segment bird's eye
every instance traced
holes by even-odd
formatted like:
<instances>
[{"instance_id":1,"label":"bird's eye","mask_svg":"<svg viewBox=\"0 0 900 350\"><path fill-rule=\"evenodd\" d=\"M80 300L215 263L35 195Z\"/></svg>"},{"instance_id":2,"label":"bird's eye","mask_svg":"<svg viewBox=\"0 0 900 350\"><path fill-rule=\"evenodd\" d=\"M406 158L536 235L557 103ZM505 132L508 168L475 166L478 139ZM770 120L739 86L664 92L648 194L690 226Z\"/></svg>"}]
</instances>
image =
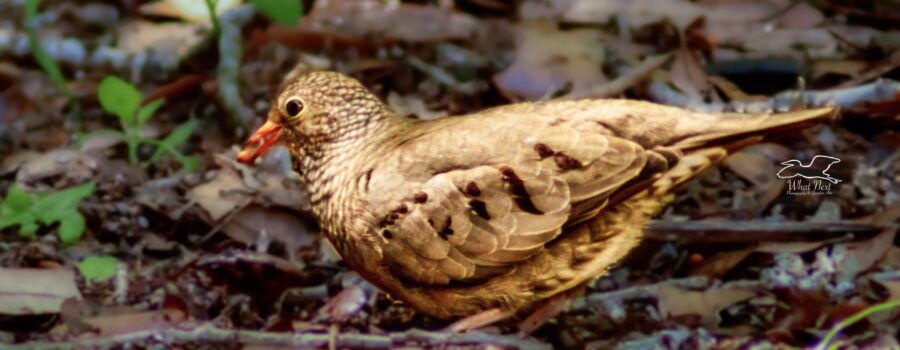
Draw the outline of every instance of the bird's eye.
<instances>
[{"instance_id":1,"label":"bird's eye","mask_svg":"<svg viewBox=\"0 0 900 350\"><path fill-rule=\"evenodd\" d=\"M285 111L287 116L293 118L298 117L303 110L304 106L303 102L298 98L295 97L288 100L285 105Z\"/></svg>"}]
</instances>

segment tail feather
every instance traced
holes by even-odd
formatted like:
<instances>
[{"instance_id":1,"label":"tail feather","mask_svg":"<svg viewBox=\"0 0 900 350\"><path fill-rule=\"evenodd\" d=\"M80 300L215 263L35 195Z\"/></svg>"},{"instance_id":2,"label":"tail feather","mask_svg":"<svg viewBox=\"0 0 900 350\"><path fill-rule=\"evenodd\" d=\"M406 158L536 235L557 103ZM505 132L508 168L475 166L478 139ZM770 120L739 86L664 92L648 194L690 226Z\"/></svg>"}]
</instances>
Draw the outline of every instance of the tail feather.
<instances>
[{"instance_id":1,"label":"tail feather","mask_svg":"<svg viewBox=\"0 0 900 350\"><path fill-rule=\"evenodd\" d=\"M721 123L713 127L720 131L692 136L680 140L672 146L686 153L694 150L717 145L728 145L730 151L758 142L760 138L781 135L811 127L817 124L835 119L838 114L839 108L834 106L827 106L818 108L773 114L722 114Z\"/></svg>"}]
</instances>

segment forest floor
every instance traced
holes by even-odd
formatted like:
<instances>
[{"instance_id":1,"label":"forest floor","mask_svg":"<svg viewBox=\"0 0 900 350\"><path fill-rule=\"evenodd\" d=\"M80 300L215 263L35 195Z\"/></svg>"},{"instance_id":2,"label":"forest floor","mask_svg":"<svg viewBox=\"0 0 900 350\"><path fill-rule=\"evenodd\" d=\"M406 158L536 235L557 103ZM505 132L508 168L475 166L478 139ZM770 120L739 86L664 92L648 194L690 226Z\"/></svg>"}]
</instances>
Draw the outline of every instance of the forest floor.
<instances>
[{"instance_id":1,"label":"forest floor","mask_svg":"<svg viewBox=\"0 0 900 350\"><path fill-rule=\"evenodd\" d=\"M164 1L144 4L130 0L77 2L22 0L0 3L0 44L0 327L0 343L21 348L441 348L705 349L710 348L900 348L900 239L896 235L900 206L900 10L897 1L605 0L281 1ZM353 75L402 115L429 120L520 101L616 97L647 100L704 111L772 111L836 104L842 109L840 120L742 150L688 185L646 230L647 240L623 263L570 297L547 305L562 312L546 321L509 320L462 334L448 331L449 322L426 317L383 294L346 267L320 234L283 148L270 152L254 167L234 161L243 140L263 119L283 75L298 63ZM778 178L783 161L812 162L817 154L839 159L828 170L837 182Z\"/></svg>"}]
</instances>

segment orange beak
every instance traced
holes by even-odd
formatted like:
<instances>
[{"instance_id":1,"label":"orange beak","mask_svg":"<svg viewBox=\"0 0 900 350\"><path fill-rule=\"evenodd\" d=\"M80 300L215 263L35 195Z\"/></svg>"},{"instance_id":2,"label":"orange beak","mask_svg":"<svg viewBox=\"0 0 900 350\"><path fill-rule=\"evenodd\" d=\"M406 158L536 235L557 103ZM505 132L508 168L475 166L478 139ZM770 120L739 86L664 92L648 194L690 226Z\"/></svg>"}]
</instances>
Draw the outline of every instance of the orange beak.
<instances>
[{"instance_id":1,"label":"orange beak","mask_svg":"<svg viewBox=\"0 0 900 350\"><path fill-rule=\"evenodd\" d=\"M262 126L258 128L254 134L249 137L243 148L237 157L237 160L242 163L250 163L263 154L279 140L281 134L282 126L269 120L265 122Z\"/></svg>"}]
</instances>

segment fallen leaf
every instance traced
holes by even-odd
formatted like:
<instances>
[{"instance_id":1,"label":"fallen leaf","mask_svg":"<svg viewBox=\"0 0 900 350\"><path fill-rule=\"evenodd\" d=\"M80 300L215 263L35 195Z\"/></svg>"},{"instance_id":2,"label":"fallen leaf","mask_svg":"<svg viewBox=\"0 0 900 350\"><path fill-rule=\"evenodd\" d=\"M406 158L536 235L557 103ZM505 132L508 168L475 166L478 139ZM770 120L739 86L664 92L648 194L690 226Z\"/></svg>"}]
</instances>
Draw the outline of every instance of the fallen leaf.
<instances>
[{"instance_id":1,"label":"fallen leaf","mask_svg":"<svg viewBox=\"0 0 900 350\"><path fill-rule=\"evenodd\" d=\"M270 239L282 243L290 253L301 247L310 245L316 241L316 235L307 229L307 223L302 220L297 212L279 208L267 208L257 205L250 205L240 210L226 223L222 229L227 235L236 241L251 245L256 244L262 235L266 235Z\"/></svg>"},{"instance_id":2,"label":"fallen leaf","mask_svg":"<svg viewBox=\"0 0 900 350\"><path fill-rule=\"evenodd\" d=\"M733 267L737 265L756 250L755 248L750 248L748 249L744 249L719 253L707 259L699 266L691 270L690 275L704 275L711 278L719 277L730 271Z\"/></svg>"},{"instance_id":3,"label":"fallen leaf","mask_svg":"<svg viewBox=\"0 0 900 350\"><path fill-rule=\"evenodd\" d=\"M140 12L145 15L151 15L173 17L189 22L210 25L211 21L209 10L204 0L162 0L141 5ZM216 15L220 16L228 10L241 4L242 0L218 0L213 1Z\"/></svg>"},{"instance_id":4,"label":"fallen leaf","mask_svg":"<svg viewBox=\"0 0 900 350\"><path fill-rule=\"evenodd\" d=\"M383 1L365 0L344 1L334 0L332 1L318 1L310 13L303 20L300 26L307 29L320 30L360 37L396 39L411 42L437 42L470 38L480 26L479 20L467 14L435 7L409 4L388 4Z\"/></svg>"},{"instance_id":5,"label":"fallen leaf","mask_svg":"<svg viewBox=\"0 0 900 350\"><path fill-rule=\"evenodd\" d=\"M81 295L75 281L76 277L74 271L68 268L46 269L12 268L0 268L0 314L7 315L29 315L53 313L59 313L63 302L70 298L81 299Z\"/></svg>"},{"instance_id":6,"label":"fallen leaf","mask_svg":"<svg viewBox=\"0 0 900 350\"><path fill-rule=\"evenodd\" d=\"M500 73L494 76L494 81L506 97L517 100L535 100L548 97L566 90L572 95L583 95L596 86L605 82L606 78L601 69L604 59L601 37L597 30L574 30L562 31L557 29L554 24L542 22L532 22L518 25L516 56L512 64Z\"/></svg>"},{"instance_id":7,"label":"fallen leaf","mask_svg":"<svg viewBox=\"0 0 900 350\"><path fill-rule=\"evenodd\" d=\"M94 180L96 175L96 171L101 164L101 159L86 153L69 149L60 149L47 152L22 164L16 176L16 182L27 186L53 178L57 184L63 187L75 184L79 184Z\"/></svg>"},{"instance_id":8,"label":"fallen leaf","mask_svg":"<svg viewBox=\"0 0 900 350\"><path fill-rule=\"evenodd\" d=\"M667 19L682 30L701 17L705 18L707 32L719 35L747 30L746 25L750 24L762 26L758 22L768 18L777 13L782 8L774 4L754 1L697 2L685 0L637 0L629 1L607 0L577 0L563 13L563 19L571 22L590 23L605 23L618 16L630 26L636 28Z\"/></svg>"},{"instance_id":9,"label":"fallen leaf","mask_svg":"<svg viewBox=\"0 0 900 350\"><path fill-rule=\"evenodd\" d=\"M677 50L674 60L672 64L670 77L672 84L684 93L694 101L700 102L709 91L710 87L705 71L702 65L694 52L684 47Z\"/></svg>"},{"instance_id":10,"label":"fallen leaf","mask_svg":"<svg viewBox=\"0 0 900 350\"><path fill-rule=\"evenodd\" d=\"M252 200L240 191L247 191L240 177L233 169L225 168L218 171L214 179L208 182L195 187L188 191L187 197L196 203L208 213L212 221L218 221L226 215L241 206L248 204Z\"/></svg>"},{"instance_id":11,"label":"fallen leaf","mask_svg":"<svg viewBox=\"0 0 900 350\"><path fill-rule=\"evenodd\" d=\"M358 285L351 285L346 287L333 297L320 309L319 313L327 317L329 321L339 323L346 322L361 311L367 300L368 296L365 289Z\"/></svg>"},{"instance_id":12,"label":"fallen leaf","mask_svg":"<svg viewBox=\"0 0 900 350\"><path fill-rule=\"evenodd\" d=\"M90 326L92 332L82 332L71 331L78 334L77 339L84 339L99 338L142 331L157 331L171 328L187 318L186 312L176 309L163 309L160 310L129 312L85 318L79 320L79 324ZM53 334L68 334L70 331L67 325L63 324L55 328L50 332Z\"/></svg>"},{"instance_id":13,"label":"fallen leaf","mask_svg":"<svg viewBox=\"0 0 900 350\"><path fill-rule=\"evenodd\" d=\"M890 248L893 247L893 242L896 234L895 230L888 229L878 235L868 240L857 242L843 243L846 248L846 254L841 261L836 261L836 265L841 267L838 271L839 276L849 279L854 277L859 273L867 270L873 266L885 256Z\"/></svg>"},{"instance_id":14,"label":"fallen leaf","mask_svg":"<svg viewBox=\"0 0 900 350\"><path fill-rule=\"evenodd\" d=\"M126 52L134 54L148 54L153 61L165 69L171 69L177 66L181 59L187 56L200 44L210 31L204 29L203 25L178 22L169 22L161 23L138 20L132 20L118 26L119 33L118 48ZM199 4L206 10L203 0L189 2ZM229 0L218 0L220 4ZM207 21L210 16L206 15Z\"/></svg>"},{"instance_id":15,"label":"fallen leaf","mask_svg":"<svg viewBox=\"0 0 900 350\"><path fill-rule=\"evenodd\" d=\"M702 323L709 327L717 327L719 320L718 312L723 309L734 304L747 300L756 296L756 292L750 290L717 288L704 291L692 291L669 285L664 285L659 288L658 294L658 306L660 314L667 318L691 315L699 315Z\"/></svg>"},{"instance_id":16,"label":"fallen leaf","mask_svg":"<svg viewBox=\"0 0 900 350\"><path fill-rule=\"evenodd\" d=\"M437 111L429 109L422 97L417 94L401 95L392 90L388 93L387 102L396 113L402 116L408 116L413 115L422 120L428 120L442 118L449 114L445 111Z\"/></svg>"}]
</instances>

